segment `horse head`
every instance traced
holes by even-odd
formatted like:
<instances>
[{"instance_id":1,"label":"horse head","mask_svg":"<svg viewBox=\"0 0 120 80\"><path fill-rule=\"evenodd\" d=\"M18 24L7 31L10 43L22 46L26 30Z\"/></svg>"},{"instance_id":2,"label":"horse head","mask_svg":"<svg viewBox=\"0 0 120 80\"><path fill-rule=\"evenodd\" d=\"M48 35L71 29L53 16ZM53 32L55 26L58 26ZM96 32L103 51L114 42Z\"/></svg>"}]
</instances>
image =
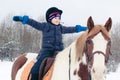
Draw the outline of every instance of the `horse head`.
<instances>
[{"instance_id":1,"label":"horse head","mask_svg":"<svg viewBox=\"0 0 120 80\"><path fill-rule=\"evenodd\" d=\"M105 79L106 69L106 64L108 60L110 51L111 43L111 39L109 33L110 30L112 25L112 21L110 17L105 24L106 25L94 25L94 23L92 19L92 17L89 17L87 24L88 28L88 33L85 44L85 50L84 48L85 52L84 50L86 57L86 59L88 67L88 71L91 76L91 80L103 80Z\"/></svg>"}]
</instances>

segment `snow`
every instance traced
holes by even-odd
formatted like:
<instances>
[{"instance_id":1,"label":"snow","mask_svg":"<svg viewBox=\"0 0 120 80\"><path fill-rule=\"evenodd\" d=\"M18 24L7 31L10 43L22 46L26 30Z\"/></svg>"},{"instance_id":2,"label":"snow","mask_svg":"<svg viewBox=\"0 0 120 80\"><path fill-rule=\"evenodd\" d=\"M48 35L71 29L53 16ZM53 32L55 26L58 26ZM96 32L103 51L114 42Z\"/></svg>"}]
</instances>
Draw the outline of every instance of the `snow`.
<instances>
[{"instance_id":1,"label":"snow","mask_svg":"<svg viewBox=\"0 0 120 80\"><path fill-rule=\"evenodd\" d=\"M1 80L11 80L11 71L13 62L3 61L2 63L0 60L0 72Z\"/></svg>"},{"instance_id":2,"label":"snow","mask_svg":"<svg viewBox=\"0 0 120 80\"><path fill-rule=\"evenodd\" d=\"M120 80L120 63L118 68L117 68L116 72L112 72L108 73L106 77L107 77L107 80Z\"/></svg>"},{"instance_id":3,"label":"snow","mask_svg":"<svg viewBox=\"0 0 120 80\"><path fill-rule=\"evenodd\" d=\"M1 80L11 80L11 70L13 63L14 62L5 61L1 62L0 60L0 72ZM117 72L111 72L107 74L106 79L107 80L120 80L120 75L119 77L120 73L120 64L119 66L116 71Z\"/></svg>"}]
</instances>

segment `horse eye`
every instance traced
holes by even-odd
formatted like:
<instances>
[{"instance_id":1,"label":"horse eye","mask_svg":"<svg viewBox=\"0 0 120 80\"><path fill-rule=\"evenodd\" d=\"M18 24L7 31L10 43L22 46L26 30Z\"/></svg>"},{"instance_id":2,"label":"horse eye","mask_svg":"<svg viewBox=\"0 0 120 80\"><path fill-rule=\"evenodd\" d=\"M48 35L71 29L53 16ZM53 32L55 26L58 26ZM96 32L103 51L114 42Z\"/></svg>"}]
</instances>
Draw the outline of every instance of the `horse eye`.
<instances>
[{"instance_id":1,"label":"horse eye","mask_svg":"<svg viewBox=\"0 0 120 80\"><path fill-rule=\"evenodd\" d=\"M107 72L104 70L103 73L104 74Z\"/></svg>"},{"instance_id":2,"label":"horse eye","mask_svg":"<svg viewBox=\"0 0 120 80\"><path fill-rule=\"evenodd\" d=\"M111 41L109 41L107 45L110 46L111 46Z\"/></svg>"},{"instance_id":3,"label":"horse eye","mask_svg":"<svg viewBox=\"0 0 120 80\"><path fill-rule=\"evenodd\" d=\"M93 42L91 40L87 40L87 43L90 44Z\"/></svg>"},{"instance_id":4,"label":"horse eye","mask_svg":"<svg viewBox=\"0 0 120 80\"><path fill-rule=\"evenodd\" d=\"M95 69L93 68L92 72L95 73Z\"/></svg>"}]
</instances>

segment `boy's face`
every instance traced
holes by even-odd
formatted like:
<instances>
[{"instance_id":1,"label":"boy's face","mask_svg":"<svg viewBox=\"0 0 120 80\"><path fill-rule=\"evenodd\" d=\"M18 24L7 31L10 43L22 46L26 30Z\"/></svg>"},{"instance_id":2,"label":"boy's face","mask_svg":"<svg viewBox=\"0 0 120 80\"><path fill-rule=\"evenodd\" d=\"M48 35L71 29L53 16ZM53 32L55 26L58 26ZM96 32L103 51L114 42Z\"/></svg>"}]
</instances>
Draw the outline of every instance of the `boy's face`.
<instances>
[{"instance_id":1,"label":"boy's face","mask_svg":"<svg viewBox=\"0 0 120 80\"><path fill-rule=\"evenodd\" d=\"M50 21L55 25L59 25L60 23L60 17L55 17Z\"/></svg>"}]
</instances>

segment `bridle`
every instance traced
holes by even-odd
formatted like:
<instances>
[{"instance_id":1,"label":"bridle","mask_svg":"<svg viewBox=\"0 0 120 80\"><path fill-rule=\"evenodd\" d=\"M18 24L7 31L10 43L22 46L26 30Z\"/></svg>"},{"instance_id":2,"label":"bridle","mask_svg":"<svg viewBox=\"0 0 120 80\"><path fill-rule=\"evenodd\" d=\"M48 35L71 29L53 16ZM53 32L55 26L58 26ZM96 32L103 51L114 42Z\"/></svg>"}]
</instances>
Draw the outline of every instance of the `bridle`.
<instances>
[{"instance_id":1,"label":"bridle","mask_svg":"<svg viewBox=\"0 0 120 80\"><path fill-rule=\"evenodd\" d=\"M87 58L86 57L88 68L88 72L90 76L90 79L88 80L91 80L91 71L90 73L93 63L95 53L96 54L100 54L104 56L105 58L105 66L107 64L109 57L111 45L111 40L110 39L106 41L108 41L108 42L106 46L106 53L105 53L101 51L97 51L93 52L93 46L94 48L93 40L92 42L93 35L92 38L88 38L86 41L85 51L84 51ZM96 33L96 35L97 35L97 34ZM94 34L94 36L95 36L95 35Z\"/></svg>"}]
</instances>

